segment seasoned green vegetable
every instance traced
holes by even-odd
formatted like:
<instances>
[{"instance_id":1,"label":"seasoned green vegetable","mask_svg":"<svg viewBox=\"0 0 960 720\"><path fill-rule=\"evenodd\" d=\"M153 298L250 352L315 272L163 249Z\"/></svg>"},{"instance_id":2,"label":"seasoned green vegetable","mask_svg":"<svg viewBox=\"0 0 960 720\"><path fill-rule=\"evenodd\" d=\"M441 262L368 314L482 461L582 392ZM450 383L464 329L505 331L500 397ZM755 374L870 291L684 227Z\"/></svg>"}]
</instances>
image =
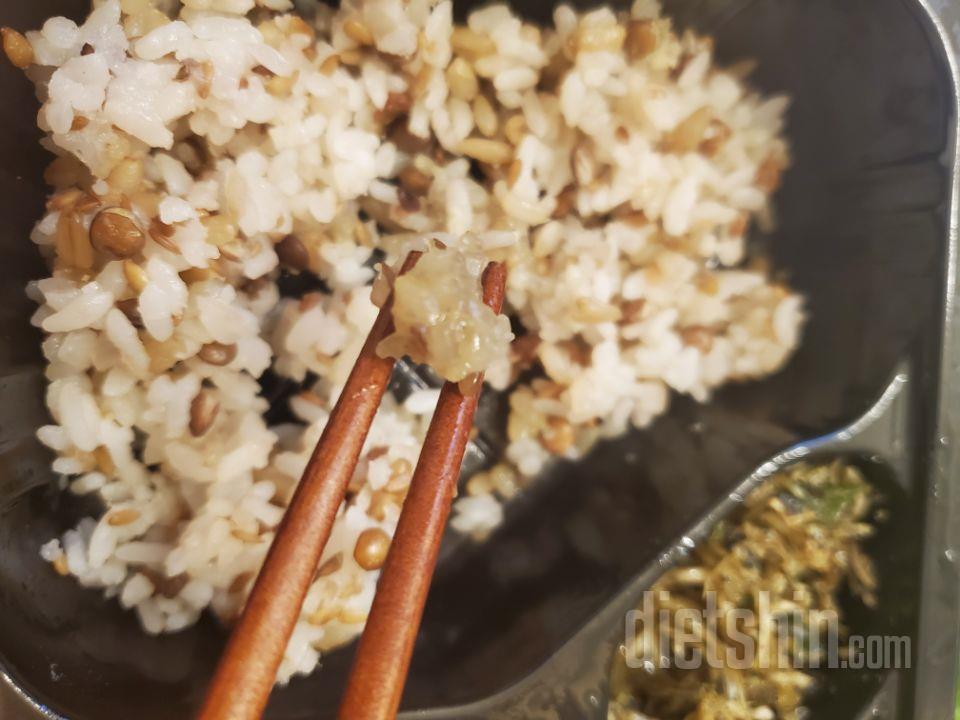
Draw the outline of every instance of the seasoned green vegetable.
<instances>
[{"instance_id":1,"label":"seasoned green vegetable","mask_svg":"<svg viewBox=\"0 0 960 720\"><path fill-rule=\"evenodd\" d=\"M832 618L840 635L845 633L835 595L842 586L849 587L867 606L874 606L877 584L871 563L859 545L873 530L868 520L876 496L856 468L837 462L824 465L800 464L777 474L752 493L736 515L715 525L706 541L695 549L690 564L670 570L656 582L641 608L644 626L623 646L612 671L610 720L798 720L803 716L802 703L815 679L805 669L825 660L827 619ZM756 651L748 662L700 662L682 670L676 661L680 647L701 653L702 658L741 658L744 646ZM711 605L717 620L680 627L680 612L709 618ZM670 662L626 662L639 658L670 658Z\"/></svg>"}]
</instances>

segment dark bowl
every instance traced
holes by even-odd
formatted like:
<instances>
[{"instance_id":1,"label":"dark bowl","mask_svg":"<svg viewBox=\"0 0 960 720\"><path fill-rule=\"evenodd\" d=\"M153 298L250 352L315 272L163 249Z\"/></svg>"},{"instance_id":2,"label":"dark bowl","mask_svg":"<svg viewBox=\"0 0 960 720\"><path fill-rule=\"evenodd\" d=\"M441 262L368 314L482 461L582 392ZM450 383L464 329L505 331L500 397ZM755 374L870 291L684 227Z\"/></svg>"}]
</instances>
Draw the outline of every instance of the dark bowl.
<instances>
[{"instance_id":1,"label":"dark bowl","mask_svg":"<svg viewBox=\"0 0 960 720\"><path fill-rule=\"evenodd\" d=\"M936 430L944 317L951 204L955 91L946 51L925 8L914 0L678 0L666 4L682 23L716 34L721 59L758 58L756 81L764 90L788 92L794 99L788 122L795 162L777 199L778 231L762 239L777 266L808 299L810 318L800 350L783 372L763 382L730 386L705 406L681 398L652 428L602 445L583 462L559 464L507 509L506 521L487 542L445 553L430 595L404 700L405 709L456 707L509 691L545 664L627 586L644 576L662 553L721 502L756 466L783 448L841 427L871 407L902 360L910 363L912 422L900 441L924 445ZM185 718L196 708L224 638L212 619L174 636L147 637L130 613L52 572L37 554L40 544L69 527L91 507L58 493L47 455L33 437L45 418L39 337L27 322L32 310L22 287L44 271L27 234L42 210L44 153L37 144L36 103L26 79L0 62L2 191L4 261L0 289L0 664L11 682L37 701L50 716L90 720ZM885 594L878 614L915 633L918 622L922 558L921 520L933 455L918 453L896 470L903 497L895 503L897 534L881 554L881 577L896 576L898 592ZM278 720L332 716L353 651L348 648L324 657L321 670L275 693L267 717ZM80 16L87 0L6 0L0 7L0 25L34 29L53 13ZM829 685L843 702L819 702L816 717L850 717L879 683L842 675ZM511 712L453 710L430 717L505 717ZM547 2L520 0L516 6L541 20L550 12ZM543 717L582 717L573 710L550 709L545 699ZM604 699L590 695L589 703L600 708ZM901 688L914 686L908 672ZM513 717L540 716L523 710Z\"/></svg>"}]
</instances>

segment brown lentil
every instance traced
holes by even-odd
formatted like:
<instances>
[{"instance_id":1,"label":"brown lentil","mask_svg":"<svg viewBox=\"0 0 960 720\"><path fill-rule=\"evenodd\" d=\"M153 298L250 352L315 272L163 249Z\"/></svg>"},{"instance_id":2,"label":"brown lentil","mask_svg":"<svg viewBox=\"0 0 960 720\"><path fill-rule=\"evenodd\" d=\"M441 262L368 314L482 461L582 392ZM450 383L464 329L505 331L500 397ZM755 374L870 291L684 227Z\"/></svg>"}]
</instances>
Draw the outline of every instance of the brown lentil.
<instances>
[{"instance_id":1,"label":"brown lentil","mask_svg":"<svg viewBox=\"0 0 960 720\"><path fill-rule=\"evenodd\" d=\"M223 366L227 365L235 359L238 351L236 344L224 344L216 342L212 342L202 346L198 353L199 358L209 364L216 366Z\"/></svg>"},{"instance_id":2,"label":"brown lentil","mask_svg":"<svg viewBox=\"0 0 960 720\"><path fill-rule=\"evenodd\" d=\"M90 237L93 244L99 251L108 253L118 258L128 258L140 252L143 248L145 241L144 233L138 226L135 218L131 212L123 208L117 207L111 207L103 210L94 217L90 227Z\"/></svg>"},{"instance_id":3,"label":"brown lentil","mask_svg":"<svg viewBox=\"0 0 960 720\"><path fill-rule=\"evenodd\" d=\"M386 559L391 541L390 536L380 528L369 528L360 534L354 549L354 559L364 570L376 570L382 567Z\"/></svg>"},{"instance_id":4,"label":"brown lentil","mask_svg":"<svg viewBox=\"0 0 960 720\"><path fill-rule=\"evenodd\" d=\"M302 241L295 234L288 235L275 246L276 253L281 263L286 267L296 272L301 272L309 268L311 260L309 251Z\"/></svg>"},{"instance_id":5,"label":"brown lentil","mask_svg":"<svg viewBox=\"0 0 960 720\"><path fill-rule=\"evenodd\" d=\"M220 411L220 403L211 391L202 389L195 397L191 403L190 412L189 429L193 437L199 437L205 434L211 427L215 421Z\"/></svg>"}]
</instances>

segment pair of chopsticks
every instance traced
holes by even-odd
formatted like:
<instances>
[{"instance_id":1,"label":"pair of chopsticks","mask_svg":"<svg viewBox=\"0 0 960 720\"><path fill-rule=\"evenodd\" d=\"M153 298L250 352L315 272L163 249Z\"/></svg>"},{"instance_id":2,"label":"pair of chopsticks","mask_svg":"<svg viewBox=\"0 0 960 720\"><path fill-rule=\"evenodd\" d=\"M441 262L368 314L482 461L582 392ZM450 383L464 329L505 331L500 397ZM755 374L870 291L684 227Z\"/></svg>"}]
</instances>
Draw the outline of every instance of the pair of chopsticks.
<instances>
[{"instance_id":1,"label":"pair of chopsticks","mask_svg":"<svg viewBox=\"0 0 960 720\"><path fill-rule=\"evenodd\" d=\"M202 720L252 720L262 716L286 647L359 458L365 439L387 386L395 361L377 356L376 347L392 330L392 296L381 309L302 477L239 620L224 651L198 718ZM480 391L464 396L456 384L447 382L442 389L383 569L366 627L362 635L339 712L341 720L386 720L397 713L441 540L452 503ZM489 264L483 276L483 301L498 314L503 302L506 272L502 263ZM400 273L415 265L420 253L410 253Z\"/></svg>"}]
</instances>

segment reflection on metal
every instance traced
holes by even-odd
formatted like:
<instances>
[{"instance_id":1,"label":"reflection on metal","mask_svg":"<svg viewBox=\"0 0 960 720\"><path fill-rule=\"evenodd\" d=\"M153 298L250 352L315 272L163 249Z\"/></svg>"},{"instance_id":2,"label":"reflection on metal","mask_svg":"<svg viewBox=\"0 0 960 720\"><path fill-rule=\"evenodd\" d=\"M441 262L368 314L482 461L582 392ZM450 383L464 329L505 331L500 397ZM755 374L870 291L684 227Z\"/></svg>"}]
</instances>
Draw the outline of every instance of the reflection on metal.
<instances>
[{"instance_id":1,"label":"reflection on metal","mask_svg":"<svg viewBox=\"0 0 960 720\"><path fill-rule=\"evenodd\" d=\"M920 622L916 645L920 650L917 655L911 717L919 720L954 717L958 667L960 612L960 576L954 558L960 542L960 458L954 450L957 440L960 357L960 310L957 305L957 265L958 219L960 215L960 160L956 146L960 129L960 4L956 0L918 0L929 24L932 41L943 46L952 88L952 136L949 151L943 162L949 169L950 193L948 239L946 245L945 296L939 382L940 402L932 423L932 447L926 448L929 474L926 511L923 518L924 542L920 605Z\"/></svg>"},{"instance_id":2,"label":"reflection on metal","mask_svg":"<svg viewBox=\"0 0 960 720\"><path fill-rule=\"evenodd\" d=\"M762 465L749 477L745 484L752 488L759 481L773 474L786 465L803 459L813 454L854 453L873 456L891 466L900 482L906 486L908 479L907 469L912 455L912 449L905 446L909 439L910 416L909 393L904 391L909 381L909 372L905 361L898 368L894 376L875 404L859 418L840 430L799 443L787 449ZM742 500L743 488L737 488L732 499L738 502Z\"/></svg>"},{"instance_id":3,"label":"reflection on metal","mask_svg":"<svg viewBox=\"0 0 960 720\"><path fill-rule=\"evenodd\" d=\"M901 368L873 407L868 410L863 416L847 427L831 435L807 443L813 449L828 449L831 445L849 442L867 437L870 430L875 428L885 420L898 419L901 414L905 412L902 391L908 380L908 375L905 368Z\"/></svg>"}]
</instances>

